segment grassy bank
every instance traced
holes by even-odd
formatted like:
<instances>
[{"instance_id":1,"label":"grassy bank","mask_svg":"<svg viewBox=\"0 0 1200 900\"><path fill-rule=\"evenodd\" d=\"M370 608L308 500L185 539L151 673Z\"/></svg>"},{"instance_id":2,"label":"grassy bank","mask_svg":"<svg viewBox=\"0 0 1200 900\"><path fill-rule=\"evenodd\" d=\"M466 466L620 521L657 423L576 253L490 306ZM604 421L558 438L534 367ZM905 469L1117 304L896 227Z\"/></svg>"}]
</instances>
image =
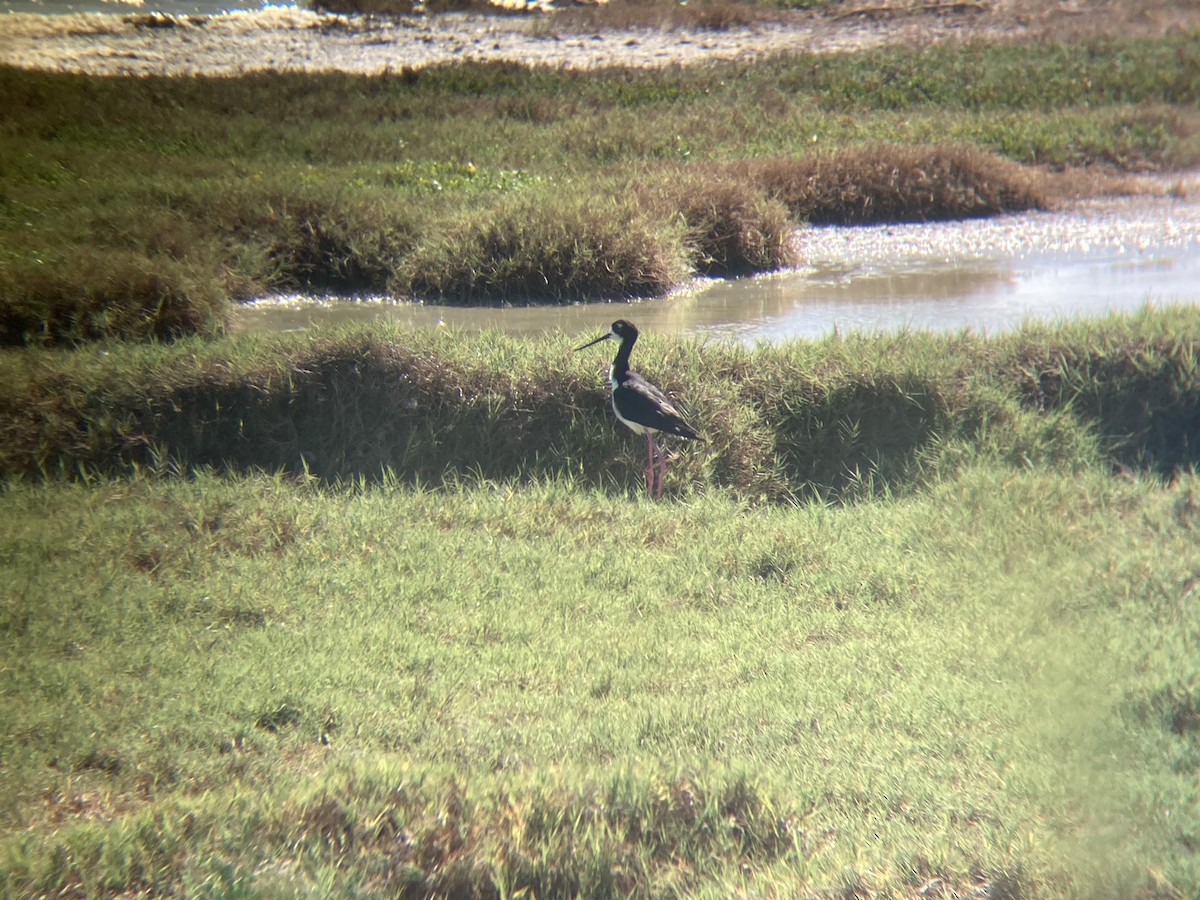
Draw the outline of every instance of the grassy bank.
<instances>
[{"instance_id":1,"label":"grassy bank","mask_svg":"<svg viewBox=\"0 0 1200 900\"><path fill-rule=\"evenodd\" d=\"M982 338L971 336L844 337L756 350L645 338L647 373L682 400L709 440L674 461L666 504L641 499L639 444L606 413L601 359L570 353L575 340L357 330L321 337L11 350L1 354L0 713L9 728L0 768L0 893L15 896L445 896L801 896L1188 897L1198 889L1200 705L1194 585L1200 566L1200 485L1194 476L1197 310L1186 309Z\"/></svg>"},{"instance_id":2,"label":"grassy bank","mask_svg":"<svg viewBox=\"0 0 1200 900\"><path fill-rule=\"evenodd\" d=\"M407 483L437 484L468 479L570 478L611 491L637 490L641 446L614 423L606 398L607 353L572 354L577 335L523 339L494 334L407 333L386 326L307 337L183 342L170 347L117 344L73 351L27 349L0 354L0 474L5 478L128 473L137 467L155 470L282 471L338 482L395 477ZM1035 325L1006 336L902 334L890 337L834 336L818 342L755 349L644 338L644 372L679 400L708 441L682 451L668 482L675 493L702 486L727 487L744 497L777 501L796 498L852 499L884 490L905 492L982 455L1016 466L1105 464L1166 474L1195 464L1200 438L1196 334L1200 334L1200 312L1186 308L1052 327Z\"/></svg>"},{"instance_id":3,"label":"grassy bank","mask_svg":"<svg viewBox=\"0 0 1200 900\"><path fill-rule=\"evenodd\" d=\"M109 483L12 486L0 496L0 708L7 734L0 771L0 891L9 896L431 896L806 896L1183 897L1199 887L1197 618L1190 586L1200 568L1200 487L1190 475L1171 483L1049 468L1037 472L974 464L908 498L842 506L748 507L725 492L701 491L682 503L630 502L565 479L425 492L394 484L343 490L285 478L130 479Z\"/></svg>"},{"instance_id":4,"label":"grassy bank","mask_svg":"<svg viewBox=\"0 0 1200 900\"><path fill-rule=\"evenodd\" d=\"M1193 34L1157 40L1094 41L1086 45L960 46L885 49L845 55L780 57L756 62L643 71L572 72L504 64L444 66L374 77L269 74L234 78L102 78L0 70L0 94L6 97L0 141L0 339L10 345L115 336L167 338L220 331L233 301L282 289L384 294L457 303L554 302L660 294L696 272L721 275L767 270L795 262L787 236L797 223L912 220L983 215L1051 204L1056 192L1044 169L1099 164L1126 171L1194 165L1198 65Z\"/></svg>"}]
</instances>

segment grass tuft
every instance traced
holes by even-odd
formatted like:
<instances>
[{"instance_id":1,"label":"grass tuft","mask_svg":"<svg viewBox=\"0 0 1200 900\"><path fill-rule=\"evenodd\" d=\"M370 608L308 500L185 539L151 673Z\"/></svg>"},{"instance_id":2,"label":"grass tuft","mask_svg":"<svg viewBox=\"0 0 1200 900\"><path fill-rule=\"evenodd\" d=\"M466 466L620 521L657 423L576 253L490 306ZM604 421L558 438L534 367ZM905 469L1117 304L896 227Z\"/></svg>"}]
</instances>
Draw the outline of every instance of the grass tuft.
<instances>
[{"instance_id":1,"label":"grass tuft","mask_svg":"<svg viewBox=\"0 0 1200 900\"><path fill-rule=\"evenodd\" d=\"M0 340L5 346L74 343L114 338L167 341L189 335L215 336L225 329L230 311L224 285L188 264L160 256L148 257L129 251L99 252L86 246L57 261L35 260L18 262L0 269L0 297L5 306L0 314Z\"/></svg>"},{"instance_id":2,"label":"grass tuft","mask_svg":"<svg viewBox=\"0 0 1200 900\"><path fill-rule=\"evenodd\" d=\"M783 202L795 219L821 225L856 225L876 223L966 219L1047 207L1052 201L1047 187L1034 173L1014 163L972 147L944 145L901 147L875 145L828 157L768 160L747 165L752 176L770 196Z\"/></svg>"},{"instance_id":3,"label":"grass tuft","mask_svg":"<svg viewBox=\"0 0 1200 900\"><path fill-rule=\"evenodd\" d=\"M208 211L226 228L251 266L241 273L248 283L241 290L248 295L266 290L302 290L319 293L333 292L343 295L384 294L394 271L415 243L419 226L396 202L335 188L303 189L255 186L252 190L215 197Z\"/></svg>"},{"instance_id":4,"label":"grass tuft","mask_svg":"<svg viewBox=\"0 0 1200 900\"><path fill-rule=\"evenodd\" d=\"M142 471L284 471L333 483L394 478L404 483L451 484L464 479L505 480L558 476L622 491L635 489L639 447L612 420L598 365L582 365L566 335L540 339L412 333L382 326L308 338L154 348L111 344L100 354L29 350L1 357L0 410L7 425L0 437L0 471L6 479ZM1104 460L1115 467L1168 474L1197 463L1195 309L1176 309L1053 328L1036 325L1000 338L906 334L890 337L834 336L819 342L747 349L645 338L656 368L646 373L683 405L709 443L680 450L671 467L676 491L710 484L774 502L815 495L833 501L911 491L981 456L1016 466L1090 467ZM251 532L197 521L194 529L225 545L256 553L283 553L297 537L292 522L269 522ZM154 539L130 551L147 572L156 568L164 551Z\"/></svg>"},{"instance_id":5,"label":"grass tuft","mask_svg":"<svg viewBox=\"0 0 1200 900\"><path fill-rule=\"evenodd\" d=\"M791 238L796 223L783 204L766 196L749 181L721 173L711 172L701 177L682 175L661 186L657 197L649 197L647 203L661 207L663 216L679 215L687 225L686 242L694 271L713 277L733 277L787 268L798 263Z\"/></svg>"},{"instance_id":6,"label":"grass tuft","mask_svg":"<svg viewBox=\"0 0 1200 900\"><path fill-rule=\"evenodd\" d=\"M664 294L682 281L688 271L679 239L626 202L605 203L590 199L552 206L520 197L481 218L472 213L440 234L419 244L402 264L395 280L401 292L432 300L469 305L496 305L626 299Z\"/></svg>"}]
</instances>

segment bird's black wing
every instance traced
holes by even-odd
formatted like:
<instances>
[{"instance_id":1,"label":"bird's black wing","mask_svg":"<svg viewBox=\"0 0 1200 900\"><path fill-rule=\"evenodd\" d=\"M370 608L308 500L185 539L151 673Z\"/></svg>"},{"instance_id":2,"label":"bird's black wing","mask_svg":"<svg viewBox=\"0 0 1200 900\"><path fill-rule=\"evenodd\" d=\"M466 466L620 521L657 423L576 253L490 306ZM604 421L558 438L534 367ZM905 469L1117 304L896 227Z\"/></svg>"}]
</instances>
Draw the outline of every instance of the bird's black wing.
<instances>
[{"instance_id":1,"label":"bird's black wing","mask_svg":"<svg viewBox=\"0 0 1200 900\"><path fill-rule=\"evenodd\" d=\"M685 422L678 410L663 392L634 372L630 372L617 389L615 398L625 418L658 431L694 440L702 440L701 436Z\"/></svg>"}]
</instances>

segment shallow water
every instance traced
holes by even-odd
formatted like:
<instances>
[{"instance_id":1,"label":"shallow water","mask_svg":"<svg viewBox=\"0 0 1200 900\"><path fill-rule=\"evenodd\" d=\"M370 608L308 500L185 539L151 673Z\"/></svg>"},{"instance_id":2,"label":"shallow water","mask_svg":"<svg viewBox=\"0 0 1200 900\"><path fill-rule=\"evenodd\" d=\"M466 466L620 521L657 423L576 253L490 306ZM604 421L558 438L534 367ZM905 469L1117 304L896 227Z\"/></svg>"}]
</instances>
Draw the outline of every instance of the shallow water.
<instances>
[{"instance_id":1,"label":"shallow water","mask_svg":"<svg viewBox=\"0 0 1200 900\"><path fill-rule=\"evenodd\" d=\"M967 222L857 228L808 228L798 235L804 268L754 278L701 282L667 298L629 303L591 303L564 307L468 308L375 301L317 301L298 297L268 299L242 308L236 314L235 331L266 332L322 329L351 321L392 320L414 327L446 326L468 331L494 327L514 333L603 331L614 318L628 317L646 330L692 336L713 336L753 343L817 337L836 331L886 332L905 329L941 332L969 329L992 334L1014 329L1026 321L1102 316L1110 311L1131 311L1147 305L1200 304L1200 203L1193 199L1140 197L1088 202L1065 212L1023 214Z\"/></svg>"}]
</instances>

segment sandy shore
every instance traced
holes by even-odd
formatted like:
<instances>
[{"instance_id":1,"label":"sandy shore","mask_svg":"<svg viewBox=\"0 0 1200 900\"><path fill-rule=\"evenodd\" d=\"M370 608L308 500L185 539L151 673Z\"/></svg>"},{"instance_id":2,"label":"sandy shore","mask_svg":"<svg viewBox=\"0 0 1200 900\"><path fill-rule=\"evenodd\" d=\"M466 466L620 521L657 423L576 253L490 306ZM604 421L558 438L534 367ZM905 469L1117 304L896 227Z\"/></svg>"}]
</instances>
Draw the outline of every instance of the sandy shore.
<instances>
[{"instance_id":1,"label":"sandy shore","mask_svg":"<svg viewBox=\"0 0 1200 900\"><path fill-rule=\"evenodd\" d=\"M0 63L23 67L102 74L233 74L258 70L380 72L457 60L499 60L585 68L617 63L636 66L651 66L707 60L744 59L781 50L835 50L872 45L886 39L885 28L869 25L831 29L815 21L713 32L640 30L576 33L554 30L548 16L526 18L451 14L368 23L291 8L279 8L258 12L173 20L170 27L138 25L139 18L104 15L42 16L16 14L0 18Z\"/></svg>"},{"instance_id":2,"label":"sandy shore","mask_svg":"<svg viewBox=\"0 0 1200 900\"><path fill-rule=\"evenodd\" d=\"M499 60L579 68L617 64L642 67L736 59L745 60L781 51L828 52L866 48L897 40L917 44L977 37L1009 38L1067 33L1067 29L1110 27L1127 34L1131 28L1151 31L1200 25L1200 5L1163 3L1157 16L1140 9L1136 21L1113 22L1110 5L1107 19L1078 11L1083 3L1061 4L1034 16L1021 13L1020 0L1001 0L988 6L946 5L949 12L917 14L871 13L831 16L796 15L783 22L717 31L675 28L582 31L554 13L529 16L489 16L453 14L370 22L286 7L205 17L90 15L46 16L22 14L0 15L0 63L19 67L100 74L228 75L261 70L379 73L455 60Z\"/></svg>"}]
</instances>

